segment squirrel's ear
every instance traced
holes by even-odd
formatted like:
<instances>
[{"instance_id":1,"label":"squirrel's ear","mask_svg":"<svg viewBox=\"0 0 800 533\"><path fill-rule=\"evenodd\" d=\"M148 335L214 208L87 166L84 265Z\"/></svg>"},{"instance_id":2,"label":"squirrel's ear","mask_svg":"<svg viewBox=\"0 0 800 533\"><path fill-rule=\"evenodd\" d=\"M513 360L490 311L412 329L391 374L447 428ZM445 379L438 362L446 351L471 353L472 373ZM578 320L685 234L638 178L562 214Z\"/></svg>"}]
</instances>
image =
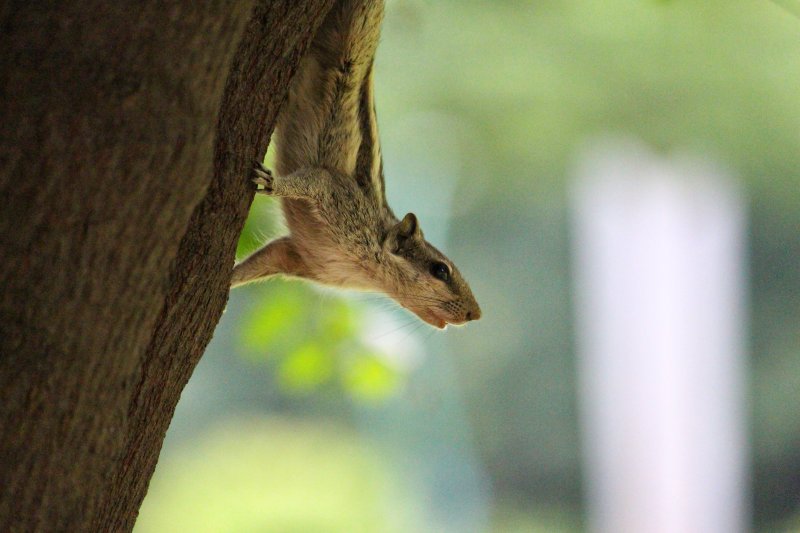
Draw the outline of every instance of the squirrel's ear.
<instances>
[{"instance_id":1,"label":"squirrel's ear","mask_svg":"<svg viewBox=\"0 0 800 533\"><path fill-rule=\"evenodd\" d=\"M412 213L407 213L401 222L396 226L398 229L398 236L405 238L409 238L421 236L421 232L417 217Z\"/></svg>"},{"instance_id":2,"label":"squirrel's ear","mask_svg":"<svg viewBox=\"0 0 800 533\"><path fill-rule=\"evenodd\" d=\"M403 219L390 229L384 242L384 246L395 253L407 242L414 239L422 239L423 237L417 218L413 213L408 213Z\"/></svg>"}]
</instances>

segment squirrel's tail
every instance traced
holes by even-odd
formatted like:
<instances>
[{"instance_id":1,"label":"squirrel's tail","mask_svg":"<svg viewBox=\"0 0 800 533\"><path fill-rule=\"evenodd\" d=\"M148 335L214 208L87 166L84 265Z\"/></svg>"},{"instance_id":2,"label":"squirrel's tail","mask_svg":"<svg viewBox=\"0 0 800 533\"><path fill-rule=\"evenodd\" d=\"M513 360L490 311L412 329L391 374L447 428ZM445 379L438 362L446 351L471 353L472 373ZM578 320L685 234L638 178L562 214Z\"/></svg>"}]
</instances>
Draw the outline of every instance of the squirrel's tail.
<instances>
[{"instance_id":1,"label":"squirrel's tail","mask_svg":"<svg viewBox=\"0 0 800 533\"><path fill-rule=\"evenodd\" d=\"M371 88L370 84L373 60L379 37L384 8L384 0L337 0L315 35L310 48L293 80L288 100L280 114L277 171L281 173L294 171L302 165L322 166L349 175L354 173L361 153L365 168L374 160L379 162L377 133L372 114ZM362 150L361 146L370 147L370 151Z\"/></svg>"},{"instance_id":2,"label":"squirrel's tail","mask_svg":"<svg viewBox=\"0 0 800 533\"><path fill-rule=\"evenodd\" d=\"M324 69L335 68L346 72L350 70L363 71L369 67L374 56L384 12L384 0L337 0L316 34L311 50Z\"/></svg>"}]
</instances>

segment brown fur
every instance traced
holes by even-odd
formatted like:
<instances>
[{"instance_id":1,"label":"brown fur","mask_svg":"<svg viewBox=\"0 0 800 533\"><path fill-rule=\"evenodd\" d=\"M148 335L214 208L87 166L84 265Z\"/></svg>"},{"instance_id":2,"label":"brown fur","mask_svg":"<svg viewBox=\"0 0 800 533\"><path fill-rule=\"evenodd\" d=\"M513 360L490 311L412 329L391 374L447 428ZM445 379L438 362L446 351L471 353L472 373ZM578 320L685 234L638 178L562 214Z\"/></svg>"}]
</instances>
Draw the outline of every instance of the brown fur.
<instances>
[{"instance_id":1,"label":"brown fur","mask_svg":"<svg viewBox=\"0 0 800 533\"><path fill-rule=\"evenodd\" d=\"M271 242L234 267L232 286L279 274L303 278L327 285L384 292L427 322L438 327L478 319L481 313L468 285L450 260L425 240L415 217L411 213L399 222L386 202L381 154L374 106L372 68L384 8L382 0L339 0L318 30L309 53L302 61L276 128L276 176L259 165L254 182L264 187L259 192L280 197L290 235ZM450 280L444 281L435 277L430 270L437 261L448 266Z\"/></svg>"}]
</instances>

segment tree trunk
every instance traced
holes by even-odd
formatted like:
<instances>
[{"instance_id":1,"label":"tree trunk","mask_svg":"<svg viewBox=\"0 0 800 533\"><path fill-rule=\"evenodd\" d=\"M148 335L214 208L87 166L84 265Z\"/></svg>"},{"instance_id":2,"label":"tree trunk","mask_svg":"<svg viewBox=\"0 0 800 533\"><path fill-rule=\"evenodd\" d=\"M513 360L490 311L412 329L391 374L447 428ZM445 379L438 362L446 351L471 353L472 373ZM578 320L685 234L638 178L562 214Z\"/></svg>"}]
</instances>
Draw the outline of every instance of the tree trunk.
<instances>
[{"instance_id":1,"label":"tree trunk","mask_svg":"<svg viewBox=\"0 0 800 533\"><path fill-rule=\"evenodd\" d=\"M179 395L200 357L225 306L236 242L253 195L248 173L253 161L263 156L279 108L299 59L333 0L288 0L224 2L117 2L74 0L59 2L3 2L0 7L0 278L0 531L126 531L132 528Z\"/></svg>"}]
</instances>

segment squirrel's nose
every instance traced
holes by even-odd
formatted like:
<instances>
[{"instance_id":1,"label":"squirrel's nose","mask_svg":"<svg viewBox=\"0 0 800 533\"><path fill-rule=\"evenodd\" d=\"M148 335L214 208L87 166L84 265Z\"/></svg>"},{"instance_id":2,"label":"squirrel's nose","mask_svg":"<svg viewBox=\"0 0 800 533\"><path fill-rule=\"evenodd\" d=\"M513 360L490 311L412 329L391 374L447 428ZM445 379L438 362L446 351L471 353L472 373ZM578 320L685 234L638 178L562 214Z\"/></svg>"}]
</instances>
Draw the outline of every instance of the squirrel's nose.
<instances>
[{"instance_id":1,"label":"squirrel's nose","mask_svg":"<svg viewBox=\"0 0 800 533\"><path fill-rule=\"evenodd\" d=\"M481 316L481 312L479 308L475 309L467 312L465 316L466 321L478 320Z\"/></svg>"}]
</instances>

